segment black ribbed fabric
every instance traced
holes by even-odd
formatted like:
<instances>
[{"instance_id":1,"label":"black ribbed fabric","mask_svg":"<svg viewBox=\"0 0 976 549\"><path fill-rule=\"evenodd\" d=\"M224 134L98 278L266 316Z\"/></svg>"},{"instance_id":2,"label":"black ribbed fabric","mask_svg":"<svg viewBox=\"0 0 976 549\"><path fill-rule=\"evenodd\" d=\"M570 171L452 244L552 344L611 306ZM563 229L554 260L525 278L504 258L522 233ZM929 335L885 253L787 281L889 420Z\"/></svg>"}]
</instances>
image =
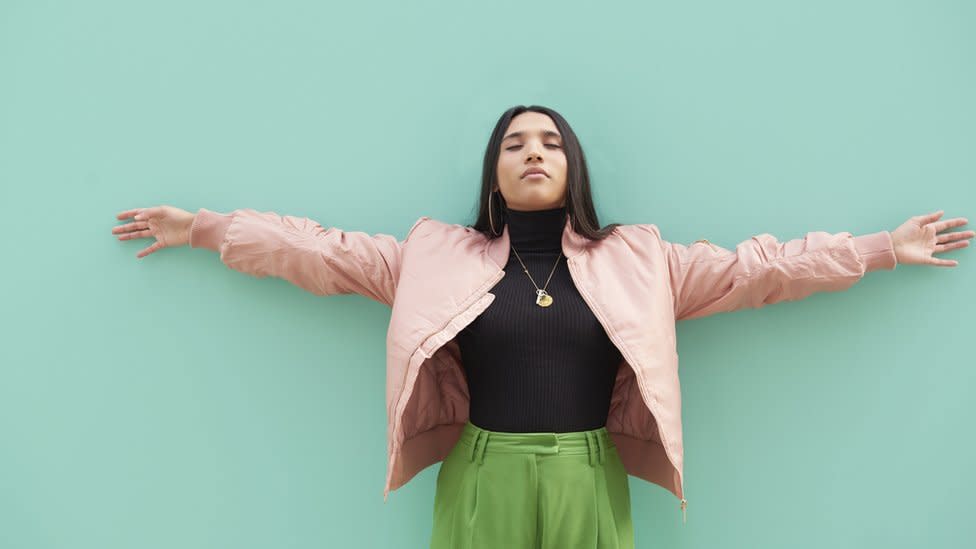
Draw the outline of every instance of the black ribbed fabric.
<instances>
[{"instance_id":1,"label":"black ribbed fabric","mask_svg":"<svg viewBox=\"0 0 976 549\"><path fill-rule=\"evenodd\" d=\"M470 394L470 421L483 429L511 432L565 432L595 429L606 425L612 391L621 355L579 293L572 280L561 247L562 232L566 221L566 207L534 211L505 210L512 245L537 284L554 298L549 308L536 305L536 288L524 271L515 252L510 251L504 277L490 290L496 297L488 308L457 335ZM558 256L559 262L546 288L546 282Z\"/></svg>"}]
</instances>

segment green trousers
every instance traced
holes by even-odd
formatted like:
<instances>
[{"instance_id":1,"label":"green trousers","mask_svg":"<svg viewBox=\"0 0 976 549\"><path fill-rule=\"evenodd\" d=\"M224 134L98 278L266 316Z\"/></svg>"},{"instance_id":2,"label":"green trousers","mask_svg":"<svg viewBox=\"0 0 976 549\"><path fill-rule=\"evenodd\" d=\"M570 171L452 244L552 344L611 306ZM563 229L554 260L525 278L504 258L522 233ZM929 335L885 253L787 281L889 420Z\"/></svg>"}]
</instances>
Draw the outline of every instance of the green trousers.
<instances>
[{"instance_id":1,"label":"green trousers","mask_svg":"<svg viewBox=\"0 0 976 549\"><path fill-rule=\"evenodd\" d=\"M567 433L519 433L490 431L478 427L468 421L458 442L441 464L437 478L430 549L511 549L532 548L617 549L634 547L628 478L617 451L605 428Z\"/></svg>"}]
</instances>

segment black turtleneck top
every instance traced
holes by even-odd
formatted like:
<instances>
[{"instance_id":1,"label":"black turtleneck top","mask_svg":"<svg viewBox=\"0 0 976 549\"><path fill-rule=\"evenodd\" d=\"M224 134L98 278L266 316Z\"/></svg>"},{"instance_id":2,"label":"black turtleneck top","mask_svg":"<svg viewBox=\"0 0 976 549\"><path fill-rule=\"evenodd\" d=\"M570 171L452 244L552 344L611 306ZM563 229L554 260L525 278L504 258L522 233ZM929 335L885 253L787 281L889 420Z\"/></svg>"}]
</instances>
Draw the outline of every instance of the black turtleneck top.
<instances>
[{"instance_id":1,"label":"black turtleneck top","mask_svg":"<svg viewBox=\"0 0 976 549\"><path fill-rule=\"evenodd\" d=\"M567 214L566 207L532 211L504 210L512 247L519 253L510 251L504 277L490 290L496 297L486 310L457 335L470 395L470 421L483 429L511 432L565 432L595 429L606 425L612 391L621 355L574 285L560 244ZM523 270L519 256L537 285L553 297L553 303L546 308L536 304L536 287ZM545 285L551 271L552 279Z\"/></svg>"}]
</instances>

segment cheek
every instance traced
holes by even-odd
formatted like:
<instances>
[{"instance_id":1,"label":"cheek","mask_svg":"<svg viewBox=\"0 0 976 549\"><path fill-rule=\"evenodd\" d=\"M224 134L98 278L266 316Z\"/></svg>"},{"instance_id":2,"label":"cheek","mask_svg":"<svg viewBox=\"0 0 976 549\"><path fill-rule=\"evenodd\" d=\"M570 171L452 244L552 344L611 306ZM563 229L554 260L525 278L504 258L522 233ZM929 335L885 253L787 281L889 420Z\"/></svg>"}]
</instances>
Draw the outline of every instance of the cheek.
<instances>
[{"instance_id":1,"label":"cheek","mask_svg":"<svg viewBox=\"0 0 976 549\"><path fill-rule=\"evenodd\" d=\"M503 158L499 160L498 167L498 176L500 180L510 180L518 175L517 171L518 167L517 163L510 159Z\"/></svg>"},{"instance_id":2,"label":"cheek","mask_svg":"<svg viewBox=\"0 0 976 549\"><path fill-rule=\"evenodd\" d=\"M567 178L568 172L568 168L567 164L563 158L563 161L560 163L559 168L561 175L564 180Z\"/></svg>"},{"instance_id":3,"label":"cheek","mask_svg":"<svg viewBox=\"0 0 976 549\"><path fill-rule=\"evenodd\" d=\"M564 156L560 156L554 163L558 168L561 173L565 174L567 171L568 164L567 160Z\"/></svg>"}]
</instances>

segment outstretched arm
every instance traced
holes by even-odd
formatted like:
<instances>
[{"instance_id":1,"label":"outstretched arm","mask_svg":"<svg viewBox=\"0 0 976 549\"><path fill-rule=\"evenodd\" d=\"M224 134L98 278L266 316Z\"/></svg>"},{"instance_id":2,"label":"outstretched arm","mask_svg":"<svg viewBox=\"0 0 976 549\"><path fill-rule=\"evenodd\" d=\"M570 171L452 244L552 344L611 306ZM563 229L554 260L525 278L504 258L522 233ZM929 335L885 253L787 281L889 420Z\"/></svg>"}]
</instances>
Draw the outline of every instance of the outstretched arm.
<instances>
[{"instance_id":1,"label":"outstretched arm","mask_svg":"<svg viewBox=\"0 0 976 549\"><path fill-rule=\"evenodd\" d=\"M261 212L251 209L240 209L224 214L201 208L196 214L189 233L189 246L219 251L222 262L231 268L260 278L271 276L284 279L316 295L327 295L356 293L391 306L399 277L402 242L390 235L341 230L335 227L323 228L318 222L305 217L283 216L273 212Z\"/></svg>"},{"instance_id":2,"label":"outstretched arm","mask_svg":"<svg viewBox=\"0 0 976 549\"><path fill-rule=\"evenodd\" d=\"M954 266L957 262L935 258L931 255L969 245L965 240L974 236L972 231L936 235L939 231L967 223L964 217L935 223L941 212L912 217L893 232L885 231L856 236L848 232L831 233L820 231L809 232L802 238L781 242L768 233L756 235L728 250L702 239L688 246L659 239L667 262L676 321L746 308L756 308L783 301L799 300L821 291L840 291L849 288L868 272L880 269L892 270L900 263L907 263Z\"/></svg>"},{"instance_id":3,"label":"outstretched arm","mask_svg":"<svg viewBox=\"0 0 976 549\"><path fill-rule=\"evenodd\" d=\"M799 300L819 291L839 291L850 287L868 271L895 268L896 258L890 232L884 231L855 237L848 232L832 233L814 230L801 238L781 242L771 234L763 233L737 244L734 250L729 250L702 239L688 246L661 240L668 268L676 321L703 317L718 313L760 307L777 302Z\"/></svg>"}]
</instances>

